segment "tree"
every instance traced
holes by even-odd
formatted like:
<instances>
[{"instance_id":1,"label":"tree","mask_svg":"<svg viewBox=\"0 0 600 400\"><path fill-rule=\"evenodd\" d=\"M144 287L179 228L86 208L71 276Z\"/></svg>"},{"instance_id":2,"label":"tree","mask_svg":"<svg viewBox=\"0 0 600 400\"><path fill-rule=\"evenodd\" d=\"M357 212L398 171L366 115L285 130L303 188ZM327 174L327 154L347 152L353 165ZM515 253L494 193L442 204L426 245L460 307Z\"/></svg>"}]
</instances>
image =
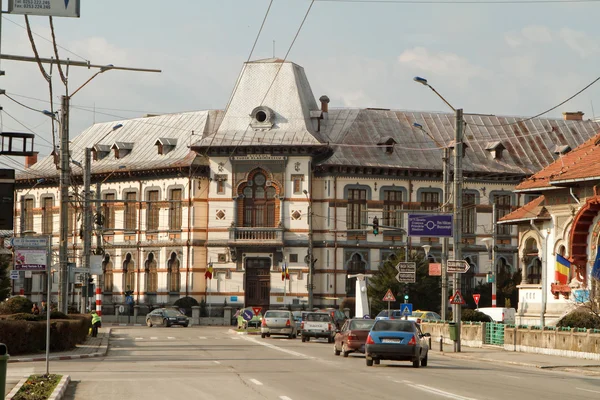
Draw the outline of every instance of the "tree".
<instances>
[{"instance_id":1,"label":"tree","mask_svg":"<svg viewBox=\"0 0 600 400\"><path fill-rule=\"evenodd\" d=\"M0 302L3 301L10 296L11 284L8 273L9 268L10 264L10 256L1 255L0 258Z\"/></svg>"},{"instance_id":2,"label":"tree","mask_svg":"<svg viewBox=\"0 0 600 400\"><path fill-rule=\"evenodd\" d=\"M404 295L408 294L409 297L408 302L413 304L413 309L429 310L439 312L441 304L441 277L429 276L429 262L423 258L424 254L420 252L409 256L408 262L416 262L416 282L408 284L400 283L395 279L398 272L395 267L400 260L405 261L405 249L400 249L373 274L373 277L369 278L368 294L371 302L371 309L372 315L376 315L382 310L387 308L387 302L381 301L389 288L396 298L396 302L392 303L391 307L395 309L400 309L400 304L404 302Z\"/></svg>"}]
</instances>

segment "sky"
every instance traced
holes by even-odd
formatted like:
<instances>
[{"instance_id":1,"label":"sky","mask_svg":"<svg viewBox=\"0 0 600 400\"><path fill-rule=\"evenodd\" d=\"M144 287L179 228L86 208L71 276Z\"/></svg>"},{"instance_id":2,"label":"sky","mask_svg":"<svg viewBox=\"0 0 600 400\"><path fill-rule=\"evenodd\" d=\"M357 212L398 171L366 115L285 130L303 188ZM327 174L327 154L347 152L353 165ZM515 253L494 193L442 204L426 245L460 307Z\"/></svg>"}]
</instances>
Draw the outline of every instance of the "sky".
<instances>
[{"instance_id":1,"label":"sky","mask_svg":"<svg viewBox=\"0 0 600 400\"><path fill-rule=\"evenodd\" d=\"M481 1L441 4L419 1L399 3L316 0L287 59L304 67L316 99L325 93L331 100L330 107L370 107L425 111L451 111L432 91L412 81L414 76L422 76L456 108L463 108L465 113L530 116L551 108L573 95L600 76L600 26L597 22L600 1L553 3L485 3ZM180 0L176 2L152 0L81 0L81 18L53 18L60 58L126 67L161 69L161 74L111 70L99 75L72 97L70 134L73 138L95 122L120 121L150 114L212 109L224 109L243 64L247 59L271 0ZM51 119L39 111L51 109L48 85L35 63L2 60L0 68L7 73L0 80L0 88L22 105L0 95L2 131L7 132L36 132L36 149L43 156L52 150ZM251 59L284 58L312 0L274 0ZM2 54L34 56L23 16L4 13L0 42ZM586 119L600 116L600 86L598 82L572 100L549 113L547 117L560 118L564 111L583 111ZM30 20L40 57L53 57L48 17L32 16ZM69 70L69 89L72 93L96 71L72 66ZM55 66L53 70L54 110L60 109L60 96L65 90ZM17 168L22 159L8 161L4 159L1 163ZM2 0L3 10L7 10L7 0Z\"/></svg>"}]
</instances>

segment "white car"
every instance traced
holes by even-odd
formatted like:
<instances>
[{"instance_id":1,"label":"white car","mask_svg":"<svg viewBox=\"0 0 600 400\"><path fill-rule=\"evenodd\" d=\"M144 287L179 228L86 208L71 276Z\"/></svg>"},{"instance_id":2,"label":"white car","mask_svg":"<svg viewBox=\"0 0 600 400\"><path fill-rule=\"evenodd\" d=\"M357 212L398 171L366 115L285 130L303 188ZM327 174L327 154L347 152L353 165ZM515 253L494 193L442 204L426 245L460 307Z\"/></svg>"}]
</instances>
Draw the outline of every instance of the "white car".
<instances>
[{"instance_id":1,"label":"white car","mask_svg":"<svg viewBox=\"0 0 600 400\"><path fill-rule=\"evenodd\" d=\"M297 330L295 320L291 311L283 310L268 310L264 315L261 324L261 338L269 337L272 335L283 335L287 336L291 339L297 337Z\"/></svg>"}]
</instances>

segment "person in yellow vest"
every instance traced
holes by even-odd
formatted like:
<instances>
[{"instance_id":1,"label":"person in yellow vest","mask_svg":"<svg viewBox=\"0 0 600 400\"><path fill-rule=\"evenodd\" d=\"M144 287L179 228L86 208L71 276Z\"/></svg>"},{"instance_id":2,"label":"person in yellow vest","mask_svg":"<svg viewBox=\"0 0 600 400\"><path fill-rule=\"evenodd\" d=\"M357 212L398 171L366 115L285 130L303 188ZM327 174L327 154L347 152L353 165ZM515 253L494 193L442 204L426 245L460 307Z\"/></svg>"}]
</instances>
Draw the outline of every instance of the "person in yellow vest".
<instances>
[{"instance_id":1,"label":"person in yellow vest","mask_svg":"<svg viewBox=\"0 0 600 400\"><path fill-rule=\"evenodd\" d=\"M97 337L98 332L98 328L102 327L101 326L101 317L95 312L97 311L93 311L91 312L92 318L92 337Z\"/></svg>"}]
</instances>

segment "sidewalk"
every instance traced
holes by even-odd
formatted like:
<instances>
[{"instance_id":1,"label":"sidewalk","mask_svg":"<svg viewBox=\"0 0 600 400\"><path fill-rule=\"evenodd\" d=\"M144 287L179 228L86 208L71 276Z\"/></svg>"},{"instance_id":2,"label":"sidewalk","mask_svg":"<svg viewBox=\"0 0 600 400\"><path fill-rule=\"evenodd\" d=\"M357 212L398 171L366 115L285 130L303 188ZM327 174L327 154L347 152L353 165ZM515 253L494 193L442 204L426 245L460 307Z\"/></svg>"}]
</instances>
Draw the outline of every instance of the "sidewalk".
<instances>
[{"instance_id":1,"label":"sidewalk","mask_svg":"<svg viewBox=\"0 0 600 400\"><path fill-rule=\"evenodd\" d=\"M98 337L94 337L88 336L85 342L76 346L77 347L69 351L59 352L51 352L49 359L52 360L65 360L96 357L101 357L106 355L108 347L111 328L100 328L98 335ZM25 362L33 362L44 361L46 360L45 353L36 353L36 354L13 356L9 358L8 363Z\"/></svg>"},{"instance_id":2,"label":"sidewalk","mask_svg":"<svg viewBox=\"0 0 600 400\"><path fill-rule=\"evenodd\" d=\"M590 360L533 353L515 352L507 351L500 347L494 346L486 346L479 348L461 346L461 352L454 352L453 345L444 344L444 348L443 355L449 357L515 365L544 369L553 369L574 372L584 375L595 375L600 376L600 363L596 360ZM439 348L439 344L432 344L432 350L440 355Z\"/></svg>"}]
</instances>

